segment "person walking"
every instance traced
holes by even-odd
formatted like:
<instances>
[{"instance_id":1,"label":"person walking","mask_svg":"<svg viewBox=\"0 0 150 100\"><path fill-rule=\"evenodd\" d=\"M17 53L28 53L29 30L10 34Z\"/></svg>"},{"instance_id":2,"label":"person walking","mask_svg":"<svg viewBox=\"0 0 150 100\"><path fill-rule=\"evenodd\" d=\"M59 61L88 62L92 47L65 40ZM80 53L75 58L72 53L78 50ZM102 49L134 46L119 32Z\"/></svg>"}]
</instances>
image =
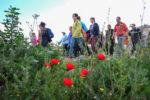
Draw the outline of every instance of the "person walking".
<instances>
[{"instance_id":1,"label":"person walking","mask_svg":"<svg viewBox=\"0 0 150 100\"><path fill-rule=\"evenodd\" d=\"M99 25L95 22L95 18L93 17L91 17L90 20L92 24L91 24L88 32L86 33L89 33L90 39L90 41L89 39L92 49L92 50L96 55L98 52L96 48L96 45L97 43L100 30L99 29Z\"/></svg>"},{"instance_id":2,"label":"person walking","mask_svg":"<svg viewBox=\"0 0 150 100\"><path fill-rule=\"evenodd\" d=\"M118 17L116 19L117 24L115 25L114 32L112 38L113 39L115 39L115 36L117 32L117 37L119 48L119 56L121 56L123 51L124 38L128 36L127 33L129 32L127 27L125 23L121 21L121 19L122 18Z\"/></svg>"},{"instance_id":3,"label":"person walking","mask_svg":"<svg viewBox=\"0 0 150 100\"><path fill-rule=\"evenodd\" d=\"M78 16L78 20L81 22L83 35L83 44L84 46L87 50L88 54L88 58L91 58L92 51L91 53L89 46L88 48L88 37L87 32L88 30L84 22L80 20L82 19L80 18L82 17Z\"/></svg>"},{"instance_id":4,"label":"person walking","mask_svg":"<svg viewBox=\"0 0 150 100\"><path fill-rule=\"evenodd\" d=\"M49 42L52 42L52 37L53 39L54 35L51 30L51 29L44 27L47 25L43 22L41 22L39 26L40 26L41 32L41 43L43 47L46 47Z\"/></svg>"},{"instance_id":5,"label":"person walking","mask_svg":"<svg viewBox=\"0 0 150 100\"><path fill-rule=\"evenodd\" d=\"M33 46L36 46L37 44L37 39L35 33L32 33L32 41L31 42Z\"/></svg>"},{"instance_id":6,"label":"person walking","mask_svg":"<svg viewBox=\"0 0 150 100\"><path fill-rule=\"evenodd\" d=\"M72 29L72 37L70 45L69 55L67 59L66 57L66 60L71 60L73 56L74 46L77 44L82 50L83 51L84 51L84 47L82 41L83 43L82 36L83 38L82 31L82 27L81 23L78 19L78 14L74 13L73 16L74 23Z\"/></svg>"},{"instance_id":7,"label":"person walking","mask_svg":"<svg viewBox=\"0 0 150 100\"><path fill-rule=\"evenodd\" d=\"M132 24L131 28L132 26L132 28L129 33L130 38L131 36L132 44L132 50L131 52L133 55L136 50L136 46L138 42L138 37L142 36L141 35L141 31L138 27L137 29L135 24Z\"/></svg>"},{"instance_id":8,"label":"person walking","mask_svg":"<svg viewBox=\"0 0 150 100\"><path fill-rule=\"evenodd\" d=\"M63 37L61 39L59 43L61 43L63 46L63 55L65 55L65 51L69 51L69 46L68 48L69 41L65 39L69 38L68 37L65 32L62 32ZM64 40L65 40L65 41L64 42Z\"/></svg>"},{"instance_id":9,"label":"person walking","mask_svg":"<svg viewBox=\"0 0 150 100\"><path fill-rule=\"evenodd\" d=\"M112 55L113 55L114 49L115 39L112 39L113 33L113 29L111 29L111 25L110 24L107 26L106 35L106 53Z\"/></svg>"}]
</instances>

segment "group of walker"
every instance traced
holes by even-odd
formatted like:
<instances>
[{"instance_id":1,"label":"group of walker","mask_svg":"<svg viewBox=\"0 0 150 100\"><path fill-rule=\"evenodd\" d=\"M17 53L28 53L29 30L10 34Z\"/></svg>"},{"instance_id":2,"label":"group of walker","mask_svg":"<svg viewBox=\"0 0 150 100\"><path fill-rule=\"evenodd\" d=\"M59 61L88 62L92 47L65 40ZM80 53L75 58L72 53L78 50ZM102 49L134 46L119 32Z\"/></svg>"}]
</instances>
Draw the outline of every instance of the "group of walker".
<instances>
[{"instance_id":1,"label":"group of walker","mask_svg":"<svg viewBox=\"0 0 150 100\"><path fill-rule=\"evenodd\" d=\"M76 13L74 13L72 17L74 22L73 26L70 26L69 29L69 35L67 36L65 32L62 32L63 36L59 43L61 43L62 44L64 48L64 52L68 50L69 56L65 59L70 60L74 57L81 56L83 56L85 51L87 50L88 56L90 58L92 54L93 53L98 54L98 49L97 44L101 45L99 47L99 48L102 47L108 56L109 55L113 55L114 51L115 41L116 35L117 37L119 50L118 53L120 57L121 55L124 50L128 45L130 41L132 45L132 49L131 54L135 54L134 53L136 50L136 45L139 44L139 41L142 40L142 47L144 47L146 46L145 37L145 32L142 33L139 27L138 29L135 24L133 24L131 25L132 29L130 31L124 22L122 22L120 17L117 17L116 20L117 24L115 25L114 29L112 29L110 24L106 26L108 27L107 28L105 38L104 37L100 32L100 29L98 23L97 24L94 17L91 17L90 20L91 24L89 30L86 26L85 23L81 21L81 17ZM36 38L35 33L32 34L32 42L33 46L35 46L40 44L44 47L45 47L49 44L48 43L52 41L52 38L54 38L54 34L52 33L51 29L45 27L46 24L43 22L41 22L39 26L40 29L39 32L37 41ZM89 44L91 45L92 51L90 49ZM104 41L105 39L105 43ZM104 46L105 44L105 48Z\"/></svg>"}]
</instances>

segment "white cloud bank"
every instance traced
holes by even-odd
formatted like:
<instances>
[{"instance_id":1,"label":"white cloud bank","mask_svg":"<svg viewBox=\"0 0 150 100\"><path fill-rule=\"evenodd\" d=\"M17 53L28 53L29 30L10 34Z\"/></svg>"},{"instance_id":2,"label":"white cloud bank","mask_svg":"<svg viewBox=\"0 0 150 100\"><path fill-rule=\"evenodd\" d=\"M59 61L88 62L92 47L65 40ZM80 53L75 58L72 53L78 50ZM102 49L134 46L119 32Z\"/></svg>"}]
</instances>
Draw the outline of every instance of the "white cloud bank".
<instances>
[{"instance_id":1,"label":"white cloud bank","mask_svg":"<svg viewBox=\"0 0 150 100\"><path fill-rule=\"evenodd\" d=\"M102 28L104 21L107 22L107 18L108 8L110 8L110 25L111 23L114 28L116 16L120 16L122 19L122 21L126 23L128 27L131 23L134 23L138 25L139 27L140 23L140 18L139 16L142 12L142 0L71 0L66 3L65 4L58 7L58 6L50 10L44 11L40 13L39 12L40 16L38 19L38 22L42 21L46 22L47 26L47 27L51 28L53 32L55 35L54 42L59 41L62 36L61 32L65 31L65 32L69 33L68 28L73 24L72 15L73 13L77 13L81 16L83 23L84 21L88 28L90 24L89 18L91 17L95 17L97 22L100 26ZM29 29L26 24L26 21L33 22L32 15L25 18L21 19L22 23L22 28L23 26L25 36L28 37ZM144 23L146 24L150 24L150 15L149 10L150 12L150 0L146 0L147 6L145 13ZM1 29L1 25L0 27Z\"/></svg>"}]
</instances>

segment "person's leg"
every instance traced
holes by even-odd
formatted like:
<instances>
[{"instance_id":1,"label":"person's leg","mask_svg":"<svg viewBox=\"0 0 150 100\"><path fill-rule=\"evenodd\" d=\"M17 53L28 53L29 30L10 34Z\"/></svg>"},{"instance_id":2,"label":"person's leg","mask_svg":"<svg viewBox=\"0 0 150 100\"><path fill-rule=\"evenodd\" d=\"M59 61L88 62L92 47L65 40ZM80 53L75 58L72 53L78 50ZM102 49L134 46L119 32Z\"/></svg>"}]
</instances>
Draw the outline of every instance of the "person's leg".
<instances>
[{"instance_id":1,"label":"person's leg","mask_svg":"<svg viewBox=\"0 0 150 100\"><path fill-rule=\"evenodd\" d=\"M123 51L123 44L124 36L119 36L118 39L119 51L119 55L120 57Z\"/></svg>"},{"instance_id":2,"label":"person's leg","mask_svg":"<svg viewBox=\"0 0 150 100\"><path fill-rule=\"evenodd\" d=\"M63 57L65 54L65 45L63 45Z\"/></svg>"},{"instance_id":3,"label":"person's leg","mask_svg":"<svg viewBox=\"0 0 150 100\"><path fill-rule=\"evenodd\" d=\"M69 53L69 57L73 57L72 56L74 49L75 42L75 38L72 38L71 40Z\"/></svg>"},{"instance_id":4,"label":"person's leg","mask_svg":"<svg viewBox=\"0 0 150 100\"><path fill-rule=\"evenodd\" d=\"M91 45L93 52L95 52L97 55L96 45L97 41L97 37L93 37L91 41Z\"/></svg>"},{"instance_id":5,"label":"person's leg","mask_svg":"<svg viewBox=\"0 0 150 100\"><path fill-rule=\"evenodd\" d=\"M87 44L87 48L88 54L89 57L92 53L90 50L90 49Z\"/></svg>"},{"instance_id":6,"label":"person's leg","mask_svg":"<svg viewBox=\"0 0 150 100\"><path fill-rule=\"evenodd\" d=\"M107 56L108 54L108 43L106 41L106 45L105 49Z\"/></svg>"},{"instance_id":7,"label":"person's leg","mask_svg":"<svg viewBox=\"0 0 150 100\"><path fill-rule=\"evenodd\" d=\"M132 48L132 54L133 54L135 50L135 45L136 47L135 42L134 40L132 43L133 47Z\"/></svg>"},{"instance_id":8,"label":"person's leg","mask_svg":"<svg viewBox=\"0 0 150 100\"><path fill-rule=\"evenodd\" d=\"M78 55L78 46L75 42L74 48L74 52L73 52L75 57L79 56Z\"/></svg>"},{"instance_id":9,"label":"person's leg","mask_svg":"<svg viewBox=\"0 0 150 100\"><path fill-rule=\"evenodd\" d=\"M80 49L81 47L82 52L85 51L85 48L83 44L83 39L81 38L77 38L77 40L76 41L79 47Z\"/></svg>"},{"instance_id":10,"label":"person's leg","mask_svg":"<svg viewBox=\"0 0 150 100\"><path fill-rule=\"evenodd\" d=\"M146 39L144 37L142 40L142 47L145 48L146 46Z\"/></svg>"},{"instance_id":11,"label":"person's leg","mask_svg":"<svg viewBox=\"0 0 150 100\"><path fill-rule=\"evenodd\" d=\"M120 40L121 44L121 55L123 52L123 46L124 36L121 36Z\"/></svg>"},{"instance_id":12,"label":"person's leg","mask_svg":"<svg viewBox=\"0 0 150 100\"><path fill-rule=\"evenodd\" d=\"M111 42L110 51L110 55L113 55L114 49L114 42Z\"/></svg>"}]
</instances>

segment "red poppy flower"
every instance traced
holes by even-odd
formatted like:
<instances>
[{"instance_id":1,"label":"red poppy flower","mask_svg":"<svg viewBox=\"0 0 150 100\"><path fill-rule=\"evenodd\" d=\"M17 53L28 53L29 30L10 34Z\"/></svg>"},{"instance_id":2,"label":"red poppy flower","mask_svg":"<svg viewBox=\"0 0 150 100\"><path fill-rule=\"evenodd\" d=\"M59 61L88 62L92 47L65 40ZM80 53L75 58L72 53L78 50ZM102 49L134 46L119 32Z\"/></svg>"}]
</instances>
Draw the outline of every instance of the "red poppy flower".
<instances>
[{"instance_id":1,"label":"red poppy flower","mask_svg":"<svg viewBox=\"0 0 150 100\"><path fill-rule=\"evenodd\" d=\"M80 76L83 77L87 75L88 74L88 70L84 69L82 69Z\"/></svg>"},{"instance_id":2,"label":"red poppy flower","mask_svg":"<svg viewBox=\"0 0 150 100\"><path fill-rule=\"evenodd\" d=\"M99 60L103 60L107 57L105 55L99 54L97 55Z\"/></svg>"},{"instance_id":3,"label":"red poppy flower","mask_svg":"<svg viewBox=\"0 0 150 100\"><path fill-rule=\"evenodd\" d=\"M66 66L68 70L71 70L75 68L75 67L76 66L71 63L67 63Z\"/></svg>"},{"instance_id":4,"label":"red poppy flower","mask_svg":"<svg viewBox=\"0 0 150 100\"><path fill-rule=\"evenodd\" d=\"M68 78L64 78L64 84L68 86L69 86L73 85L73 81L72 80Z\"/></svg>"},{"instance_id":5,"label":"red poppy flower","mask_svg":"<svg viewBox=\"0 0 150 100\"><path fill-rule=\"evenodd\" d=\"M47 67L51 68L51 65L49 63L45 62L45 67Z\"/></svg>"},{"instance_id":6,"label":"red poppy flower","mask_svg":"<svg viewBox=\"0 0 150 100\"><path fill-rule=\"evenodd\" d=\"M59 60L57 59L52 59L50 60L53 65L57 65L59 62Z\"/></svg>"}]
</instances>

